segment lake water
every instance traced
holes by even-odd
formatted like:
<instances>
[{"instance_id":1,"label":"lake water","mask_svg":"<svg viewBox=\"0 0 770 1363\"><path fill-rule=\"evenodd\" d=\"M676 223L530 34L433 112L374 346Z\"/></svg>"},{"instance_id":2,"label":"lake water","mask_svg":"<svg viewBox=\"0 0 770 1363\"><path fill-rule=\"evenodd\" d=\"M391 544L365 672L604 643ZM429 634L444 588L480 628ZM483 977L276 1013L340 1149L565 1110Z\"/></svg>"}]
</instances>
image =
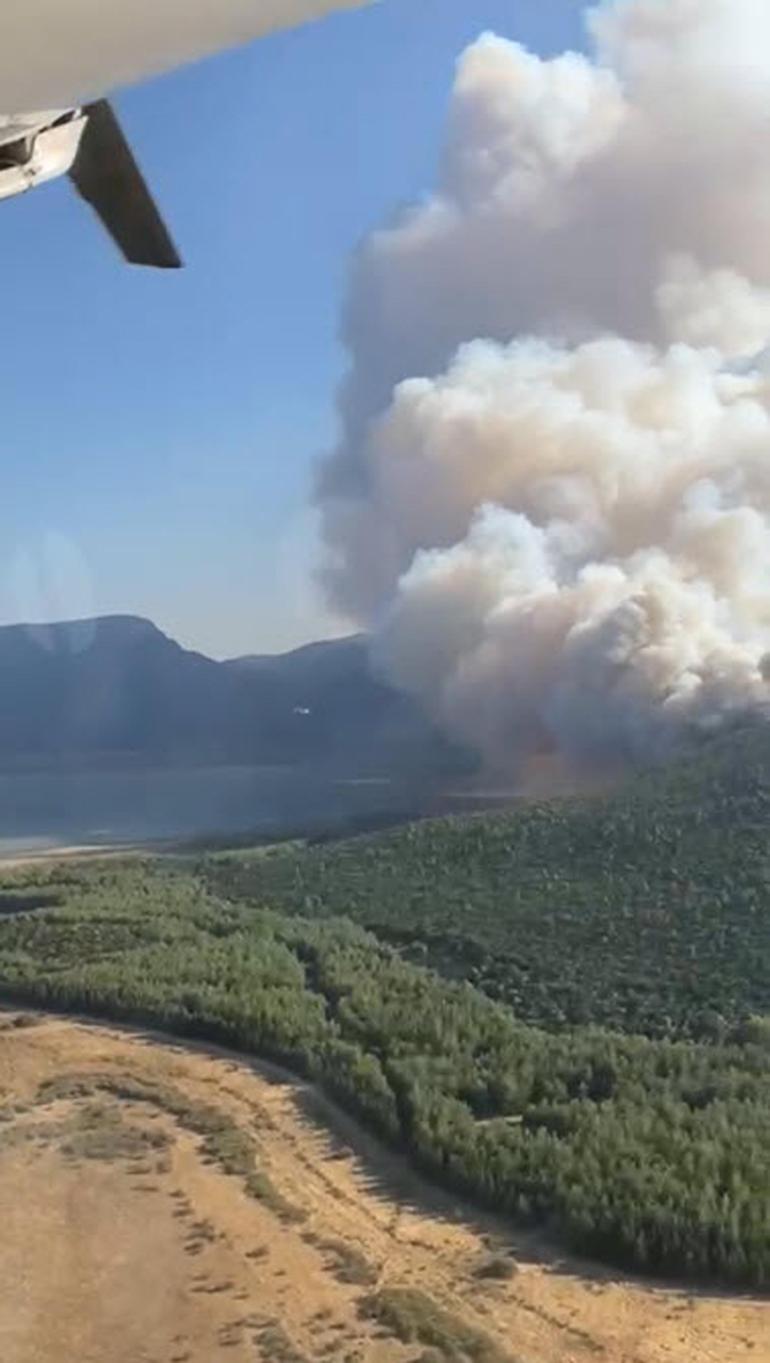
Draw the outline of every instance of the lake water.
<instances>
[{"instance_id":1,"label":"lake water","mask_svg":"<svg viewBox=\"0 0 770 1363\"><path fill-rule=\"evenodd\" d=\"M129 771L28 773L0 775L0 857L70 845L118 844L193 837L209 833L276 832L301 825L342 819L350 814L389 809L404 797L387 781L347 782L292 769L221 767Z\"/></svg>"}]
</instances>

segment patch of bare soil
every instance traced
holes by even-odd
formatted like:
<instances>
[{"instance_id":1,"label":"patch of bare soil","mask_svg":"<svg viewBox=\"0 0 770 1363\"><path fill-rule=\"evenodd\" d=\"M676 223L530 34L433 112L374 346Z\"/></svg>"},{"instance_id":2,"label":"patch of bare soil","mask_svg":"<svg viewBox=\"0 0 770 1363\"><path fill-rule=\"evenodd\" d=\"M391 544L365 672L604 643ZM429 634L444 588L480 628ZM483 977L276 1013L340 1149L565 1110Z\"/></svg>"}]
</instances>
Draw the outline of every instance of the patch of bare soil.
<instances>
[{"instance_id":1,"label":"patch of bare soil","mask_svg":"<svg viewBox=\"0 0 770 1363\"><path fill-rule=\"evenodd\" d=\"M267 1066L254 1066L231 1056L83 1023L47 1018L34 1027L0 1027L0 1358L3 1363L272 1363L511 1363L586 1363L770 1363L770 1302L696 1294L616 1279L575 1262L555 1263L540 1247L429 1188L312 1089Z\"/></svg>"}]
</instances>

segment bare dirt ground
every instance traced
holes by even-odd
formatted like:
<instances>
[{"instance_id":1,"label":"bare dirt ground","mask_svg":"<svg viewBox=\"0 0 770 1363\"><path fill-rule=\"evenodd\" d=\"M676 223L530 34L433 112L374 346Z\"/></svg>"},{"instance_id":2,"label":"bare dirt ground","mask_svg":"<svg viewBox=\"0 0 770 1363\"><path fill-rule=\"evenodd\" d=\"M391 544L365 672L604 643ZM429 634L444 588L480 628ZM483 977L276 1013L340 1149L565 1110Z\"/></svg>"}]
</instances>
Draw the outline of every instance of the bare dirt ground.
<instances>
[{"instance_id":1,"label":"bare dirt ground","mask_svg":"<svg viewBox=\"0 0 770 1363\"><path fill-rule=\"evenodd\" d=\"M555 1263L531 1244L429 1188L311 1089L268 1067L134 1033L52 1018L18 1029L6 1015L0 1022L0 1358L5 1363L278 1363L436 1363L471 1356L473 1363L583 1363L590 1359L618 1363L770 1363L770 1302L695 1294L618 1280L575 1263ZM489 1338L463 1354L444 1344L425 1353L426 1339L404 1343L362 1310L368 1293L410 1287ZM229 1176L221 1166L230 1156L211 1152L189 1114L205 1110L228 1119L247 1141L268 1193L250 1190L242 1168ZM479 1276L479 1270L512 1249L519 1268L504 1282Z\"/></svg>"}]
</instances>

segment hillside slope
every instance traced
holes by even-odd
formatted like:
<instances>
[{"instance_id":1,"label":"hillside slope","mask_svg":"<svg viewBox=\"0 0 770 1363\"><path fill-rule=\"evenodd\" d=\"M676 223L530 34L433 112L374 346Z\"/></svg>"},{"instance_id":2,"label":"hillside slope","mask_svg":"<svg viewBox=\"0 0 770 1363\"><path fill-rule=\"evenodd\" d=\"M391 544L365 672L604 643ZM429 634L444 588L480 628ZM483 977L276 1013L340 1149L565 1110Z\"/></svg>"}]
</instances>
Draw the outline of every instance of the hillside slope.
<instances>
[{"instance_id":1,"label":"hillside slope","mask_svg":"<svg viewBox=\"0 0 770 1363\"><path fill-rule=\"evenodd\" d=\"M205 873L220 892L311 916L347 915L368 927L412 958L455 978L466 978L512 1006L522 1020L549 1026L591 1021L657 1036L677 1034L714 1040L752 1013L770 1013L770 725L754 724L709 739L672 766L636 777L614 796L540 804L501 814L431 821L377 836L257 858L234 857L210 862Z\"/></svg>"},{"instance_id":2,"label":"hillside slope","mask_svg":"<svg viewBox=\"0 0 770 1363\"><path fill-rule=\"evenodd\" d=\"M363 765L416 770L454 768L460 760L458 753L437 734L411 699L388 686L371 673L366 635L311 643L284 655L260 655L232 660L224 665L231 677L236 677L247 695L262 750L274 754L277 760L287 753L308 760L354 769Z\"/></svg>"}]
</instances>

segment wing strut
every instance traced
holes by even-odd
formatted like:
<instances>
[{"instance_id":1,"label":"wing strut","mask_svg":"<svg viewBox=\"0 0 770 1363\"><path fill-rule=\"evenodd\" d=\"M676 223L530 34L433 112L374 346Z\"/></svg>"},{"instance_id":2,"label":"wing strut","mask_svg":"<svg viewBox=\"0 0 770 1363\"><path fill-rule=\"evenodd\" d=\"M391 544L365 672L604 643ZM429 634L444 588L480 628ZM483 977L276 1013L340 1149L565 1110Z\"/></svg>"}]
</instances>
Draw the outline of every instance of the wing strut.
<instances>
[{"instance_id":1,"label":"wing strut","mask_svg":"<svg viewBox=\"0 0 770 1363\"><path fill-rule=\"evenodd\" d=\"M128 261L134 264L168 269L181 267L181 260L109 102L102 100L89 105L84 111L88 117L77 156L69 174L78 192L92 207Z\"/></svg>"}]
</instances>

